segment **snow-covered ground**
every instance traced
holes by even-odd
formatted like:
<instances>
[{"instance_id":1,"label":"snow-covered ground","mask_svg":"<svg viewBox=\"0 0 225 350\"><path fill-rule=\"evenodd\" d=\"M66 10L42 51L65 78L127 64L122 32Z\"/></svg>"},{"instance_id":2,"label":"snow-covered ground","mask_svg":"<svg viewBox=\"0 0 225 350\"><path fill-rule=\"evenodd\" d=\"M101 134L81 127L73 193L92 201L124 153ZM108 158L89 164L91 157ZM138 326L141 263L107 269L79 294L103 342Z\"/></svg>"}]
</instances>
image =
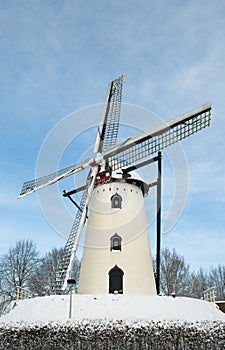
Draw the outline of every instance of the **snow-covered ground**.
<instances>
[{"instance_id":1,"label":"snow-covered ground","mask_svg":"<svg viewBox=\"0 0 225 350\"><path fill-rule=\"evenodd\" d=\"M221 320L225 322L225 314L218 309L215 304L205 301L196 299L181 297L152 296L148 295L85 295L73 294L72 303L72 319L77 320L82 320L86 319L93 320L99 319L106 320L177 320L190 321ZM1 322L16 321L63 321L68 320L69 314L69 295L56 296L52 296L38 297L17 302L17 304L11 312L0 319Z\"/></svg>"}]
</instances>

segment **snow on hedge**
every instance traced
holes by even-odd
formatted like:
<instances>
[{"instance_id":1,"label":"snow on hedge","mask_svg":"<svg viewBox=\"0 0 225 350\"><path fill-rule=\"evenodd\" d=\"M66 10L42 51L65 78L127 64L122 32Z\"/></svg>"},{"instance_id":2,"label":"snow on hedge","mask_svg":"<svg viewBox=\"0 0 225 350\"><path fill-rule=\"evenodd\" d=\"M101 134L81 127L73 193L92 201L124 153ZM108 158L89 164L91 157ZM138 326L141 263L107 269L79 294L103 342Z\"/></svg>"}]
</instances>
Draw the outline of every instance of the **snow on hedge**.
<instances>
[{"instance_id":1,"label":"snow on hedge","mask_svg":"<svg viewBox=\"0 0 225 350\"><path fill-rule=\"evenodd\" d=\"M0 349L38 349L91 350L117 350L142 350L140 349L163 350L221 350L225 348L225 323L222 321L195 321L191 322L181 321L146 321L106 320L89 320L77 321L72 320L65 322L9 322L0 324Z\"/></svg>"},{"instance_id":2,"label":"snow on hedge","mask_svg":"<svg viewBox=\"0 0 225 350\"><path fill-rule=\"evenodd\" d=\"M88 350L138 350L142 349L161 350L220 350L225 349L225 315L217 309L215 304L200 300L189 298L136 295L73 295L72 319L68 321L69 301L69 295L55 296L43 297L20 301L11 312L0 319L0 349L27 349Z\"/></svg>"}]
</instances>

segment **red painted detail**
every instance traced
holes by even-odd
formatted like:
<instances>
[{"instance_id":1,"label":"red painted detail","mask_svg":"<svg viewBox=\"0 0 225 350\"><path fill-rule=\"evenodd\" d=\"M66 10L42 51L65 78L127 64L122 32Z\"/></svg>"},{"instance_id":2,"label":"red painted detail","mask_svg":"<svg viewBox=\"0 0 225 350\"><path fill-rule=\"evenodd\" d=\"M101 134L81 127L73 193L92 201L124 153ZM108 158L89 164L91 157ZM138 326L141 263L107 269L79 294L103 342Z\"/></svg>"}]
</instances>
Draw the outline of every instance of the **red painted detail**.
<instances>
[{"instance_id":1,"label":"red painted detail","mask_svg":"<svg viewBox=\"0 0 225 350\"><path fill-rule=\"evenodd\" d=\"M109 173L104 171L105 172L98 173L98 174L95 181L95 186L100 185L106 183L110 181L111 177Z\"/></svg>"}]
</instances>

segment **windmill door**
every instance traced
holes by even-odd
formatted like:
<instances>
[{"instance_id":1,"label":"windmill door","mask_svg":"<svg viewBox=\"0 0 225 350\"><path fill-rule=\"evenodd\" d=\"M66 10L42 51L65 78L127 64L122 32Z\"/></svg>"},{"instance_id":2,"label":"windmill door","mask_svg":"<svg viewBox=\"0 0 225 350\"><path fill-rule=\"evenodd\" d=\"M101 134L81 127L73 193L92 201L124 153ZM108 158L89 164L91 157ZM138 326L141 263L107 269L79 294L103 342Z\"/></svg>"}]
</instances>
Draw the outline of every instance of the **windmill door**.
<instances>
[{"instance_id":1,"label":"windmill door","mask_svg":"<svg viewBox=\"0 0 225 350\"><path fill-rule=\"evenodd\" d=\"M123 294L123 275L124 275L123 271L119 268L118 269L117 264L114 268L109 271L109 293L113 293L116 291L118 291L118 293Z\"/></svg>"}]
</instances>

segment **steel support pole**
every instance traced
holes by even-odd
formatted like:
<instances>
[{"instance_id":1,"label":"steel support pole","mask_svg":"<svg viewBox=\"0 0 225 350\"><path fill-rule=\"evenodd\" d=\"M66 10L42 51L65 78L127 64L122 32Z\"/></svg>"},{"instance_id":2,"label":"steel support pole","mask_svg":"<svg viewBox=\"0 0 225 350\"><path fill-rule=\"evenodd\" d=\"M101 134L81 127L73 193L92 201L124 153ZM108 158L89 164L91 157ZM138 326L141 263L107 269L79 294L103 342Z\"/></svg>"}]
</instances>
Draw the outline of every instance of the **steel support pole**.
<instances>
[{"instance_id":1,"label":"steel support pole","mask_svg":"<svg viewBox=\"0 0 225 350\"><path fill-rule=\"evenodd\" d=\"M157 233L156 252L156 286L157 294L160 294L160 264L161 246L161 191L162 183L161 179L162 165L162 157L161 152L158 152L158 170L157 189Z\"/></svg>"},{"instance_id":2,"label":"steel support pole","mask_svg":"<svg viewBox=\"0 0 225 350\"><path fill-rule=\"evenodd\" d=\"M72 300L73 296L72 291L72 287L71 285L70 290L69 305L69 319L71 319L72 313Z\"/></svg>"}]
</instances>

